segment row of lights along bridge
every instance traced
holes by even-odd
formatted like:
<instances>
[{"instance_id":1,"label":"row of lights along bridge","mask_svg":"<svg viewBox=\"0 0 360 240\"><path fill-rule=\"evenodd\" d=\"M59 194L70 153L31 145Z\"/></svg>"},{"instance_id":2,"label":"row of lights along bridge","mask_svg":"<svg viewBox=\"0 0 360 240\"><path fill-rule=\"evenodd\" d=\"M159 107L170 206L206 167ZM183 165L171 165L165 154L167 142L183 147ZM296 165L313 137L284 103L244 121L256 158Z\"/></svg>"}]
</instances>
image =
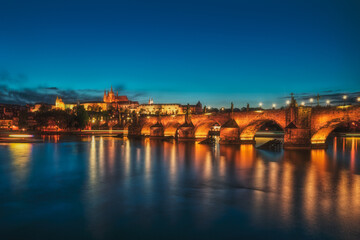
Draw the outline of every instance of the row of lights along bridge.
<instances>
[{"instance_id":1,"label":"row of lights along bridge","mask_svg":"<svg viewBox=\"0 0 360 240\"><path fill-rule=\"evenodd\" d=\"M348 97L347 95L343 95L342 100L343 98L343 103L344 107L346 104L346 100L347 102ZM314 98L310 98L309 101L310 106L313 106L314 100ZM327 106L331 106L331 102L330 100L326 100L326 104ZM303 106L307 105L306 104L305 100L304 102L303 100L300 105ZM277 105L274 102L272 105L273 110L274 109L275 109ZM261 108L263 107L263 103L261 101L259 104L260 109ZM287 100L286 103L286 105L289 105L290 104L290 100ZM357 100L358 103L360 103L360 97L358 97Z\"/></svg>"}]
</instances>

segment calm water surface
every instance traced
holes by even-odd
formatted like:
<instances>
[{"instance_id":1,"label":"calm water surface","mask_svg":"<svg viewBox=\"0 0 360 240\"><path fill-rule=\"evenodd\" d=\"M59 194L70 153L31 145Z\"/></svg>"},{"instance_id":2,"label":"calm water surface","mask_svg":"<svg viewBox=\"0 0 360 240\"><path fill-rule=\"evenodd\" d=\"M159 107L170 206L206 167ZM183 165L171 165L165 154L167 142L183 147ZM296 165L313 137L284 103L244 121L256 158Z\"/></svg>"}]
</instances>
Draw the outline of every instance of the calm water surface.
<instances>
[{"instance_id":1,"label":"calm water surface","mask_svg":"<svg viewBox=\"0 0 360 240\"><path fill-rule=\"evenodd\" d=\"M256 149L252 146L221 146L211 147L190 142L176 144L146 139L142 140L122 140L109 137L89 137L80 139L53 139L47 143L27 144L0 144L0 227L1 239L157 239L237 239L241 238L262 239L266 238L287 239L360 239L360 155L358 150L360 138L333 138L328 150L268 152Z\"/></svg>"}]
</instances>

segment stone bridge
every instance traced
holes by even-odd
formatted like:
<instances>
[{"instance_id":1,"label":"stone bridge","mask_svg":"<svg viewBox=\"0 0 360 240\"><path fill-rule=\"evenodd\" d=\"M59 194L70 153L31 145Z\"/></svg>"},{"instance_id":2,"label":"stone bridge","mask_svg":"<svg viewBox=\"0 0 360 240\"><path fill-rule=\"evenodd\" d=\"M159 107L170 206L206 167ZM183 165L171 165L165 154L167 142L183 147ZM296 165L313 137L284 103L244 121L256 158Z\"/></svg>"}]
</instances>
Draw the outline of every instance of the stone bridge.
<instances>
[{"instance_id":1,"label":"stone bridge","mask_svg":"<svg viewBox=\"0 0 360 240\"><path fill-rule=\"evenodd\" d=\"M196 115L150 116L137 118L129 127L128 130L129 136L170 137L175 137L179 139L202 139L214 136L220 136L220 143L236 144L255 143L255 133L267 122L274 122L284 130L284 148L326 148L326 140L329 135L336 127L353 122L360 122L360 106L312 107L297 106L296 102L293 98L291 104L285 109L262 110L224 113L207 113Z\"/></svg>"}]
</instances>

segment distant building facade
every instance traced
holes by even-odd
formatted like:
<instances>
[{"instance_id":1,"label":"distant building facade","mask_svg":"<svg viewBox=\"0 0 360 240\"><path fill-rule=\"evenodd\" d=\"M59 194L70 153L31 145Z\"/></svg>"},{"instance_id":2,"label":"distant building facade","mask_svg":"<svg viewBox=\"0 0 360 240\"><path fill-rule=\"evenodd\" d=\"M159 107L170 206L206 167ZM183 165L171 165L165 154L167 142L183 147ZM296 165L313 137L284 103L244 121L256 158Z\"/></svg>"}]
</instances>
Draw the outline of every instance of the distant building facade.
<instances>
[{"instance_id":1,"label":"distant building facade","mask_svg":"<svg viewBox=\"0 0 360 240\"><path fill-rule=\"evenodd\" d=\"M182 105L183 112L186 112L187 107L189 107L190 111L190 113L195 114L201 114L203 111L202 105L200 101L197 101L199 102L195 105Z\"/></svg>"},{"instance_id":2,"label":"distant building facade","mask_svg":"<svg viewBox=\"0 0 360 240\"><path fill-rule=\"evenodd\" d=\"M142 104L138 106L137 111L138 112L141 114L153 115L157 114L168 115L179 114L183 114L183 110L182 105L178 104Z\"/></svg>"},{"instance_id":3,"label":"distant building facade","mask_svg":"<svg viewBox=\"0 0 360 240\"><path fill-rule=\"evenodd\" d=\"M148 104L142 104L138 106L137 111L137 112L141 114L156 115L156 114L167 115L182 114L186 113L188 106L191 114L199 114L203 111L201 102L200 101L195 105L183 105L175 103L164 103L154 104L153 100L154 99L150 98Z\"/></svg>"}]
</instances>

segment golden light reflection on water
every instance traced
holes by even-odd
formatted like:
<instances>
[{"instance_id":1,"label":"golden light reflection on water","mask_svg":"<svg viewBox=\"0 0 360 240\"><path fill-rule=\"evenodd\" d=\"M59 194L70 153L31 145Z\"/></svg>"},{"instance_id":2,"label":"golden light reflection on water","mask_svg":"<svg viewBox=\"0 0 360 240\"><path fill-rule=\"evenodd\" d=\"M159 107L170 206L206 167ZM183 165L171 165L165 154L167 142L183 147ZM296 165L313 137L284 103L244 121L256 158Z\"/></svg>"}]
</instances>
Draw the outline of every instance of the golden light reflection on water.
<instances>
[{"instance_id":1,"label":"golden light reflection on water","mask_svg":"<svg viewBox=\"0 0 360 240\"><path fill-rule=\"evenodd\" d=\"M291 225L293 221L292 220L292 209L295 203L291 200L290 196L293 196L294 192L294 188L292 187L294 183L293 180L294 165L287 161L283 163L286 170L285 172L284 169L279 170L281 171L281 176L278 183L277 182L277 186L280 186L280 192L279 192L277 201L282 213L283 221L281 222L285 225ZM286 184L280 184L282 183L288 183Z\"/></svg>"},{"instance_id":2,"label":"golden light reflection on water","mask_svg":"<svg viewBox=\"0 0 360 240\"><path fill-rule=\"evenodd\" d=\"M149 139L145 139L145 178L148 179L150 178L151 174L151 150L150 141Z\"/></svg>"},{"instance_id":3,"label":"golden light reflection on water","mask_svg":"<svg viewBox=\"0 0 360 240\"><path fill-rule=\"evenodd\" d=\"M104 141L104 137L100 137L99 142L98 156L99 156L98 160L98 164L97 164L99 176L101 179L103 175L104 177L105 165L105 158Z\"/></svg>"},{"instance_id":4,"label":"golden light reflection on water","mask_svg":"<svg viewBox=\"0 0 360 240\"><path fill-rule=\"evenodd\" d=\"M98 167L97 166L97 155L96 157L97 152L95 136L92 136L90 146L89 165L89 171L88 169L89 175L89 184L90 186L94 186L96 184L97 180Z\"/></svg>"},{"instance_id":5,"label":"golden light reflection on water","mask_svg":"<svg viewBox=\"0 0 360 240\"><path fill-rule=\"evenodd\" d=\"M189 142L171 143L147 139L133 140L91 136L83 138L84 141L70 141L65 143L60 140L50 139L53 143L30 144L26 143L0 144L2 179L9 179L9 183L5 183L0 187L16 194L9 197L10 201L40 197L54 205L63 205L64 198L48 197L53 192L65 193L68 202L79 204L79 216L84 213L87 226L97 239L103 239L104 233L114 231L114 222L122 222L132 221L149 228L162 221L182 226L184 219L191 221L190 225L204 229L225 222L233 227L246 225L288 233L299 228L307 236L315 236L324 229L334 239L347 238L350 231L360 234L360 153L358 152L359 138L353 137L337 137L329 140L329 150L315 150L270 152L256 149L253 145L231 146L233 145L210 146ZM14 209L21 206L8 204ZM65 210L74 208L64 206Z\"/></svg>"},{"instance_id":6,"label":"golden light reflection on water","mask_svg":"<svg viewBox=\"0 0 360 240\"><path fill-rule=\"evenodd\" d=\"M176 146L177 145L173 144L169 146L170 148L170 159L169 163L170 177L170 183L172 186L176 185L177 173L177 165L176 150Z\"/></svg>"},{"instance_id":7,"label":"golden light reflection on water","mask_svg":"<svg viewBox=\"0 0 360 240\"><path fill-rule=\"evenodd\" d=\"M238 159L237 157L237 166L241 168L249 168L254 164L255 158L255 149L253 145L240 145L240 155Z\"/></svg>"},{"instance_id":8,"label":"golden light reflection on water","mask_svg":"<svg viewBox=\"0 0 360 240\"><path fill-rule=\"evenodd\" d=\"M17 188L19 186L25 182L29 172L32 150L33 145L30 143L9 143L8 145L12 160L12 167L14 170L13 182Z\"/></svg>"},{"instance_id":9,"label":"golden light reflection on water","mask_svg":"<svg viewBox=\"0 0 360 240\"><path fill-rule=\"evenodd\" d=\"M194 164L195 164L196 173L200 175L204 181L208 181L211 177L212 173L212 155L207 146L200 144L195 144L195 160Z\"/></svg>"},{"instance_id":10,"label":"golden light reflection on water","mask_svg":"<svg viewBox=\"0 0 360 240\"><path fill-rule=\"evenodd\" d=\"M323 218L334 217L343 219L338 228L346 228L346 223L360 223L356 217L360 215L360 178L358 166L359 156L357 149L358 142L357 138L335 139L331 150L287 151L276 153L259 151L252 145L231 146L227 145L221 145L218 150L209 146L195 143L179 143L157 142L148 139L136 144L126 139L119 145L115 139L104 141L103 137L97 140L93 137L90 143L89 168L89 184L96 189L101 186L102 177L108 173L117 174L114 170L114 163L119 160L121 165L119 171L124 173L125 178L121 183L121 190L129 199L134 198L139 194L145 194L146 200L142 205L150 208L156 203L154 195L160 184L167 195L187 189L200 204L197 207L195 219L200 223L205 219L218 216L225 206L220 204L214 205L214 198L223 201L233 201L232 197L242 199L250 199L247 208L251 213L250 221L257 222L276 216L276 221L284 227L289 227L300 221L306 225L307 232L314 232ZM173 211L178 205L170 196L163 203ZM92 197L96 203L98 193L97 189ZM137 172L136 177L131 177L131 172ZM105 162L109 163L105 169ZM105 150L109 153L104 156ZM238 204L243 204L240 199Z\"/></svg>"},{"instance_id":11,"label":"golden light reflection on water","mask_svg":"<svg viewBox=\"0 0 360 240\"><path fill-rule=\"evenodd\" d=\"M108 155L108 161L107 168L109 171L111 175L113 175L115 168L115 157L116 151L115 140L114 138L110 138L109 140Z\"/></svg>"},{"instance_id":12,"label":"golden light reflection on water","mask_svg":"<svg viewBox=\"0 0 360 240\"><path fill-rule=\"evenodd\" d=\"M130 166L131 156L130 141L128 140L126 141L125 142L125 152L124 150L125 154L124 158L125 164L124 168L125 170L125 175L128 176L130 175Z\"/></svg>"},{"instance_id":13,"label":"golden light reflection on water","mask_svg":"<svg viewBox=\"0 0 360 240\"><path fill-rule=\"evenodd\" d=\"M356 154L355 149L355 139L353 136L351 139L351 152L350 157L351 155L350 161L351 165L350 163L350 169L353 174L355 170L355 152Z\"/></svg>"},{"instance_id":14,"label":"golden light reflection on water","mask_svg":"<svg viewBox=\"0 0 360 240\"><path fill-rule=\"evenodd\" d=\"M313 149L312 151L311 149L311 154L310 156L312 164L316 167L318 171L317 171L320 175L324 176L326 170L328 166L327 166L329 162L329 157L327 154L325 149Z\"/></svg>"}]
</instances>

